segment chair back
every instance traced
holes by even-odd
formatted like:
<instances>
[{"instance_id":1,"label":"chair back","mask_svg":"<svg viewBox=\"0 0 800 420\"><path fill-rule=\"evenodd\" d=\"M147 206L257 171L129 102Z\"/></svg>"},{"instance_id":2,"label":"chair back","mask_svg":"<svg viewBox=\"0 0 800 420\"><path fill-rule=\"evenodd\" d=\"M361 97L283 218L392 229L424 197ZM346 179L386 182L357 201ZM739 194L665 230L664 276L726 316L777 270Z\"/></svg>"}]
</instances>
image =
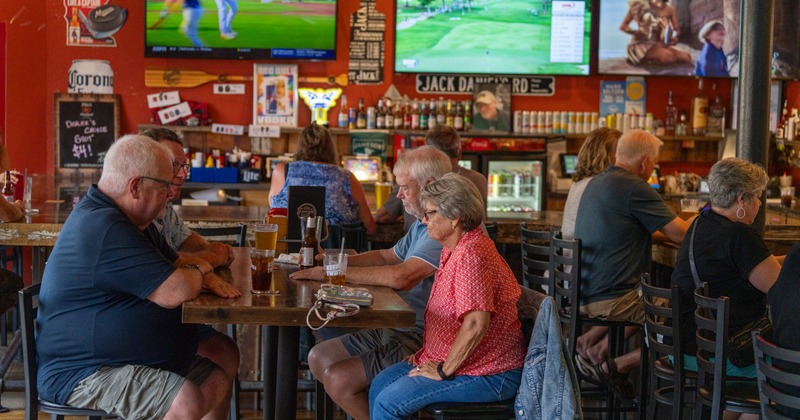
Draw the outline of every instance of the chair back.
<instances>
[{"instance_id":1,"label":"chair back","mask_svg":"<svg viewBox=\"0 0 800 420\"><path fill-rule=\"evenodd\" d=\"M711 406L711 419L720 418L725 390L725 384L727 376L727 349L729 313L729 298L725 296L714 298L708 297L708 286L704 281L694 292L694 298L696 306L695 314L697 350L696 354L698 369L698 401ZM695 410L701 410L700 406Z\"/></svg>"},{"instance_id":2,"label":"chair back","mask_svg":"<svg viewBox=\"0 0 800 420\"><path fill-rule=\"evenodd\" d=\"M760 330L753 330L753 337L755 360L757 371L757 378L760 401L761 415L763 419L787 419L800 417L800 366L800 351L787 349L780 347L763 337ZM786 366L795 366L795 372L786 371Z\"/></svg>"},{"instance_id":3,"label":"chair back","mask_svg":"<svg viewBox=\"0 0 800 420\"><path fill-rule=\"evenodd\" d=\"M353 249L360 253L367 251L366 229L362 222L351 224L328 225L328 235L325 244L325 248L340 248L342 243L342 239L345 239L345 248Z\"/></svg>"},{"instance_id":4,"label":"chair back","mask_svg":"<svg viewBox=\"0 0 800 420\"><path fill-rule=\"evenodd\" d=\"M549 268L550 238L551 234L550 230L540 231L528 229L526 223L521 223L520 227L521 231L521 249L523 286L540 291L544 291L549 286Z\"/></svg>"},{"instance_id":5,"label":"chair back","mask_svg":"<svg viewBox=\"0 0 800 420\"><path fill-rule=\"evenodd\" d=\"M229 243L237 247L244 247L247 243L247 224L241 224L237 226L223 227L213 227L195 228L191 230L207 239L217 239L223 242Z\"/></svg>"},{"instance_id":6,"label":"chair back","mask_svg":"<svg viewBox=\"0 0 800 420\"><path fill-rule=\"evenodd\" d=\"M552 230L550 238L549 267L549 285L548 294L555 299L556 311L568 322L567 343L568 354L575 355L576 340L579 333L578 329L580 298L580 273L581 239L563 240L559 231Z\"/></svg>"},{"instance_id":7,"label":"chair back","mask_svg":"<svg viewBox=\"0 0 800 420\"><path fill-rule=\"evenodd\" d=\"M643 306L645 315L644 326L644 338L648 354L648 370L651 379L649 393L652 399L648 403L648 417L652 419L655 414L655 400L662 396L661 389L656 389L658 377L671 379L671 386L664 388L665 394L671 394L672 418L678 420L682 418L686 380L686 374L683 368L683 345L680 332L682 328L681 312L682 304L679 286L675 285L668 289L654 286L649 273L643 273L640 278L643 296ZM666 358L672 358L672 376L660 374L657 365Z\"/></svg>"}]
</instances>

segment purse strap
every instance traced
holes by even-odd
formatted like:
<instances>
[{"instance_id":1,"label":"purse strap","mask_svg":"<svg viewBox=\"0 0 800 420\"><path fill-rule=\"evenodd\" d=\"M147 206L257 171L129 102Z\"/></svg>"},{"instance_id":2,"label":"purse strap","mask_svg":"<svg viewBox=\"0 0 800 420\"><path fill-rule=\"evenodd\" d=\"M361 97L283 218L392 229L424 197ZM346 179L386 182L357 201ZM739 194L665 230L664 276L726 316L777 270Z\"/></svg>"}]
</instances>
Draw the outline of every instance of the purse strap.
<instances>
[{"instance_id":1,"label":"purse strap","mask_svg":"<svg viewBox=\"0 0 800 420\"><path fill-rule=\"evenodd\" d=\"M689 243L689 258L690 268L696 289L700 287L701 283L696 266L694 255L694 241L696 229L697 222L700 216L696 217L691 226L691 231Z\"/></svg>"}]
</instances>

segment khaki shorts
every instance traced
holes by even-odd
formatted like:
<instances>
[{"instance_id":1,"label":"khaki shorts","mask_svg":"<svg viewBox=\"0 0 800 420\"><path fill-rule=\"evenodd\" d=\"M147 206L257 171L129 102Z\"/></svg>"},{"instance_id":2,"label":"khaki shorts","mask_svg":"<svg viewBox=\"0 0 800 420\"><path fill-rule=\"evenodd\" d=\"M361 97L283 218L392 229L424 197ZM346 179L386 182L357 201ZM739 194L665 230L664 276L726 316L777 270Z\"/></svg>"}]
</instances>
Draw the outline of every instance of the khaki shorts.
<instances>
[{"instance_id":1,"label":"khaki shorts","mask_svg":"<svg viewBox=\"0 0 800 420\"><path fill-rule=\"evenodd\" d=\"M67 400L69 406L103 410L110 414L128 419L140 419L163 418L168 411L180 388L187 378L199 387L218 366L204 357L197 357L184 376L165 370L136 365L128 365L116 368L102 367L95 373L80 381Z\"/></svg>"},{"instance_id":2,"label":"khaki shorts","mask_svg":"<svg viewBox=\"0 0 800 420\"><path fill-rule=\"evenodd\" d=\"M371 382L374 377L384 369L401 361L406 357L417 352L422 347L422 335L415 330L378 329L360 331L345 335L339 338L344 346L351 356L360 358L364 366L367 378Z\"/></svg>"},{"instance_id":3,"label":"khaki shorts","mask_svg":"<svg viewBox=\"0 0 800 420\"><path fill-rule=\"evenodd\" d=\"M617 298L593 302L580 307L580 312L592 318L597 318L612 321L628 321L640 324L644 324L644 311L641 288L641 284L637 282L637 285L629 292Z\"/></svg>"}]
</instances>

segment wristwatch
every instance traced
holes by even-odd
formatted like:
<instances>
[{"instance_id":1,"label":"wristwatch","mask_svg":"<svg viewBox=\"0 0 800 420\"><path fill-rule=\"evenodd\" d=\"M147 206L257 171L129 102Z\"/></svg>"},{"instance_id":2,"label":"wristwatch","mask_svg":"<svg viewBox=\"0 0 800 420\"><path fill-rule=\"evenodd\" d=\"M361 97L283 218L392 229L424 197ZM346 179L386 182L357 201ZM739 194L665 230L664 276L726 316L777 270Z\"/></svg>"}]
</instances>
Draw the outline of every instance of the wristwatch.
<instances>
[{"instance_id":1,"label":"wristwatch","mask_svg":"<svg viewBox=\"0 0 800 420\"><path fill-rule=\"evenodd\" d=\"M205 273L203 272L198 264L186 264L181 267L183 268L191 269L195 269L201 274L201 278L204 277Z\"/></svg>"},{"instance_id":2,"label":"wristwatch","mask_svg":"<svg viewBox=\"0 0 800 420\"><path fill-rule=\"evenodd\" d=\"M455 373L454 373L450 375L446 375L443 370L443 363L445 362L440 362L437 366L437 372L442 380L452 380L455 375Z\"/></svg>"}]
</instances>

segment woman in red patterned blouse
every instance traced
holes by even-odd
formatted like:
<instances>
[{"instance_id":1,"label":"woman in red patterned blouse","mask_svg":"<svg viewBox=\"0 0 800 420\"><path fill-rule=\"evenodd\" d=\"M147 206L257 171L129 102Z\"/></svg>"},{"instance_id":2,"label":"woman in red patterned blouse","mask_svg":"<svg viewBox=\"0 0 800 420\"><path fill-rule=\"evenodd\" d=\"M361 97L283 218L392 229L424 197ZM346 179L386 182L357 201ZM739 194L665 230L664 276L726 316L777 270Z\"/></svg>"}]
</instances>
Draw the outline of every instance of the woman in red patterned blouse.
<instances>
[{"instance_id":1,"label":"woman in red patterned blouse","mask_svg":"<svg viewBox=\"0 0 800 420\"><path fill-rule=\"evenodd\" d=\"M429 237L443 244L440 264L426 309L423 347L406 362L399 363L384 370L373 381L369 393L371 420L407 418L429 404L437 402L495 402L513 397L519 385L525 350L516 304L521 292L514 275L481 227L484 211L482 198L473 184L462 176L450 173L424 187L421 197Z\"/></svg>"}]
</instances>

